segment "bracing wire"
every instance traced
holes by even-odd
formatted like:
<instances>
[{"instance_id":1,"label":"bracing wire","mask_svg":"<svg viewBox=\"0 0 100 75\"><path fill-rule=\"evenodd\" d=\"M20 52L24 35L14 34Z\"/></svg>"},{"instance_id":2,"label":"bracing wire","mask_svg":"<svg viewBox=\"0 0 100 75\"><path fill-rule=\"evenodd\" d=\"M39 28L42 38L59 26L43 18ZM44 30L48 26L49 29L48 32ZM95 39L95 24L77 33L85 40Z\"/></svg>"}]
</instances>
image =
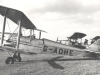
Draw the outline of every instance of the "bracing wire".
<instances>
[{"instance_id":1,"label":"bracing wire","mask_svg":"<svg viewBox=\"0 0 100 75\"><path fill-rule=\"evenodd\" d=\"M17 27L14 32L13 32L9 38L10 39L15 31L17 30L19 26L17 26Z\"/></svg>"},{"instance_id":2,"label":"bracing wire","mask_svg":"<svg viewBox=\"0 0 100 75\"><path fill-rule=\"evenodd\" d=\"M8 39L10 39L15 31L17 30L19 26L18 26ZM10 33L11 31L10 26L8 22L8 19L7 22L8 26Z\"/></svg>"},{"instance_id":3,"label":"bracing wire","mask_svg":"<svg viewBox=\"0 0 100 75\"><path fill-rule=\"evenodd\" d=\"M10 57L11 55L9 52L9 51L6 52L9 54Z\"/></svg>"},{"instance_id":4,"label":"bracing wire","mask_svg":"<svg viewBox=\"0 0 100 75\"><path fill-rule=\"evenodd\" d=\"M11 31L9 24L7 19L7 22L8 26L10 33Z\"/></svg>"},{"instance_id":5,"label":"bracing wire","mask_svg":"<svg viewBox=\"0 0 100 75\"><path fill-rule=\"evenodd\" d=\"M18 29L19 25L14 31L11 35L10 33L10 35L8 39L9 40L17 29ZM8 27L10 32L11 33L10 25L9 24L7 20ZM15 48L15 46L14 39L12 39L12 41L14 45Z\"/></svg>"},{"instance_id":6,"label":"bracing wire","mask_svg":"<svg viewBox=\"0 0 100 75\"><path fill-rule=\"evenodd\" d=\"M30 31L26 34L28 35Z\"/></svg>"},{"instance_id":7,"label":"bracing wire","mask_svg":"<svg viewBox=\"0 0 100 75\"><path fill-rule=\"evenodd\" d=\"M26 49L28 53L29 51L28 50L28 46L26 46ZM25 38L25 43L26 43L26 36ZM25 36L25 32L24 30L24 34ZM26 44L25 44L25 45L26 45Z\"/></svg>"}]
</instances>

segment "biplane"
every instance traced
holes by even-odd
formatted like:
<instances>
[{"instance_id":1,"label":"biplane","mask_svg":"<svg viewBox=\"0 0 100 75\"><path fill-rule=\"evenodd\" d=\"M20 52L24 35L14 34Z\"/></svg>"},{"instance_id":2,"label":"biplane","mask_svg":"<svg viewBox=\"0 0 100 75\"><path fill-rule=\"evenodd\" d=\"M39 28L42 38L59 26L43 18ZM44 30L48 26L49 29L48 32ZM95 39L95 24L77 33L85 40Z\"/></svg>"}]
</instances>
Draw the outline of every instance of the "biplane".
<instances>
[{"instance_id":1,"label":"biplane","mask_svg":"<svg viewBox=\"0 0 100 75\"><path fill-rule=\"evenodd\" d=\"M69 37L66 37L69 39L65 40L57 40L58 42L61 41L59 42L65 41L65 44L68 45L82 49L86 49L86 45L85 47L84 44L82 42L82 37L83 39L86 35L86 34L78 32L74 32L76 33L72 33L74 34Z\"/></svg>"},{"instance_id":2,"label":"biplane","mask_svg":"<svg viewBox=\"0 0 100 75\"><path fill-rule=\"evenodd\" d=\"M97 56L94 57L98 57L100 54L100 40L98 40L94 43L87 49L82 49L74 47L59 43L58 42L46 39L45 38L41 39L41 32L45 32L45 31L38 29L37 28L27 17L24 13L18 10L2 6L0 6L0 14L4 17L3 30L2 29L1 44L0 49L4 51L11 52L13 53L13 55L7 58L5 61L6 64L12 64L16 61L17 61L21 62L22 58L21 59L21 54L30 55L47 53L56 54L70 55L70 51L80 51L89 53L93 53ZM18 33L12 33L8 39L8 40L5 41L7 42L5 45L4 40L5 28L6 22L6 18L8 18L18 25ZM30 36L23 36L21 32L22 27L30 30ZM35 38L32 33L32 31L33 33L35 29L36 30L40 31L40 35L39 38Z\"/></svg>"},{"instance_id":3,"label":"biplane","mask_svg":"<svg viewBox=\"0 0 100 75\"><path fill-rule=\"evenodd\" d=\"M91 44L92 44L99 39L100 39L100 36L95 36L95 37L91 39Z\"/></svg>"},{"instance_id":4,"label":"biplane","mask_svg":"<svg viewBox=\"0 0 100 75\"><path fill-rule=\"evenodd\" d=\"M85 49L86 48L82 42L82 40L86 35L86 34L78 32L75 32L72 36L68 37L68 40L73 43L71 45L78 48L83 49Z\"/></svg>"}]
</instances>

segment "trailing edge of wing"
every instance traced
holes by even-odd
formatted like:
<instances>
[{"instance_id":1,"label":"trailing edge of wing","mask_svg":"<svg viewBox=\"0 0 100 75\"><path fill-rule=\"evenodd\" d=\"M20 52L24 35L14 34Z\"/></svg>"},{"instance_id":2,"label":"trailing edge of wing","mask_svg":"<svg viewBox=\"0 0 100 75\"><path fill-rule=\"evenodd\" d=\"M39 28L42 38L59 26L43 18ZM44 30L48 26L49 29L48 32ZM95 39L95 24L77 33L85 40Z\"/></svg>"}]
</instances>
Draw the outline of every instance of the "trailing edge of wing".
<instances>
[{"instance_id":1,"label":"trailing edge of wing","mask_svg":"<svg viewBox=\"0 0 100 75\"><path fill-rule=\"evenodd\" d=\"M5 16L14 22L14 23L18 24L18 21L21 20L21 24L24 28L29 29L36 29L35 25L30 21L24 13L18 10L6 7L2 6L0 6L0 14L3 16Z\"/></svg>"},{"instance_id":2,"label":"trailing edge of wing","mask_svg":"<svg viewBox=\"0 0 100 75\"><path fill-rule=\"evenodd\" d=\"M47 33L46 31L38 29L35 30Z\"/></svg>"}]
</instances>

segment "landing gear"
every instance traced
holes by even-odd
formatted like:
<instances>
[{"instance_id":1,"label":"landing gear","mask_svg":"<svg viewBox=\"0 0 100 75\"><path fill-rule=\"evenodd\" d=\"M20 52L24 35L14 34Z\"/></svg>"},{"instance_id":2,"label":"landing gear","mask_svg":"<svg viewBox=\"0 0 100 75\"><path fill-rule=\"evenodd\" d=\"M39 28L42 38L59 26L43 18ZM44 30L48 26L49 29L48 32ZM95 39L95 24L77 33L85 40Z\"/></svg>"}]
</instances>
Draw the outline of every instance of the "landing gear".
<instances>
[{"instance_id":1,"label":"landing gear","mask_svg":"<svg viewBox=\"0 0 100 75\"><path fill-rule=\"evenodd\" d=\"M99 53L98 55L97 53L96 58L99 59L100 55Z\"/></svg>"},{"instance_id":2,"label":"landing gear","mask_svg":"<svg viewBox=\"0 0 100 75\"><path fill-rule=\"evenodd\" d=\"M14 60L13 57L8 57L5 62L7 64L14 64Z\"/></svg>"},{"instance_id":3,"label":"landing gear","mask_svg":"<svg viewBox=\"0 0 100 75\"><path fill-rule=\"evenodd\" d=\"M97 53L91 53L92 55L91 56L97 59L99 59L100 55Z\"/></svg>"},{"instance_id":4,"label":"landing gear","mask_svg":"<svg viewBox=\"0 0 100 75\"><path fill-rule=\"evenodd\" d=\"M19 53L18 56L18 61L21 62L21 57Z\"/></svg>"},{"instance_id":5,"label":"landing gear","mask_svg":"<svg viewBox=\"0 0 100 75\"><path fill-rule=\"evenodd\" d=\"M16 52L13 56L15 62L16 61L21 62L21 57L19 53L18 54L17 56Z\"/></svg>"},{"instance_id":6,"label":"landing gear","mask_svg":"<svg viewBox=\"0 0 100 75\"><path fill-rule=\"evenodd\" d=\"M14 57L8 57L5 62L7 64L14 64L15 61L20 62L21 62L21 57L19 53L17 55L16 53L12 56Z\"/></svg>"},{"instance_id":7,"label":"landing gear","mask_svg":"<svg viewBox=\"0 0 100 75\"><path fill-rule=\"evenodd\" d=\"M95 59L99 59L100 58L100 54L92 52L90 54L89 52L86 56L85 54L85 57L90 57ZM86 53L87 53L87 52L86 51Z\"/></svg>"}]
</instances>

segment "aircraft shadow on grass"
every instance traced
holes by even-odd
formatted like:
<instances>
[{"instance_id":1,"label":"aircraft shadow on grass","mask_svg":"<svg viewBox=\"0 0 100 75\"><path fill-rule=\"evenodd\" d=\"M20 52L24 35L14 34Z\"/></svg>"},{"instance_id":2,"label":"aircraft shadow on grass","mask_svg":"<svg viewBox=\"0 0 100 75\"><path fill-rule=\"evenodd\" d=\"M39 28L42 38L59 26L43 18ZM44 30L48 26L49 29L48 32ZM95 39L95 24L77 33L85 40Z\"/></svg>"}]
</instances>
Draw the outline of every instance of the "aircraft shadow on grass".
<instances>
[{"instance_id":1,"label":"aircraft shadow on grass","mask_svg":"<svg viewBox=\"0 0 100 75\"><path fill-rule=\"evenodd\" d=\"M48 64L54 68L59 69L63 69L65 68L60 65L56 63L55 64L55 60L56 60L63 57L64 56L60 56L55 58L54 58L50 60L43 60L49 63Z\"/></svg>"},{"instance_id":2,"label":"aircraft shadow on grass","mask_svg":"<svg viewBox=\"0 0 100 75\"><path fill-rule=\"evenodd\" d=\"M42 62L46 62L52 67L58 69L64 69L64 67L56 63L56 61L76 61L89 60L100 60L100 58L96 59L97 58L92 58L90 57L86 58L82 57L84 58L62 58L63 56L59 56L52 59L48 60L47 59L45 60L32 60L22 61L23 64L35 63ZM62 59L60 59L61 57Z\"/></svg>"}]
</instances>

